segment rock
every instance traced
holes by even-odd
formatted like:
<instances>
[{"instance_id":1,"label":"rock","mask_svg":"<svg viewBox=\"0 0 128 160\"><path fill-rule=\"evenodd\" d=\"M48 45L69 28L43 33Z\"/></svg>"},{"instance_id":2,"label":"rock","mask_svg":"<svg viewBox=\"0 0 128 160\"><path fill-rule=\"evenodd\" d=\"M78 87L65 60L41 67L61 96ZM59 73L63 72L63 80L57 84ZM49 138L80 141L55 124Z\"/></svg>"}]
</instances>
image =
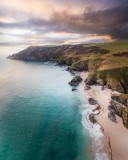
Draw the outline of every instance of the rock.
<instances>
[{"instance_id":1,"label":"rock","mask_svg":"<svg viewBox=\"0 0 128 160\"><path fill-rule=\"evenodd\" d=\"M72 88L72 91L76 91L77 89L76 88Z\"/></svg>"},{"instance_id":2,"label":"rock","mask_svg":"<svg viewBox=\"0 0 128 160\"><path fill-rule=\"evenodd\" d=\"M101 108L99 104L98 104L95 109L91 110L94 112L97 110L100 110Z\"/></svg>"},{"instance_id":3,"label":"rock","mask_svg":"<svg viewBox=\"0 0 128 160\"><path fill-rule=\"evenodd\" d=\"M126 128L128 128L128 107L124 107L126 108L123 108L122 113L122 117L123 123Z\"/></svg>"},{"instance_id":4,"label":"rock","mask_svg":"<svg viewBox=\"0 0 128 160\"><path fill-rule=\"evenodd\" d=\"M72 72L73 71L72 67L68 66L66 69L66 71L68 71Z\"/></svg>"},{"instance_id":5,"label":"rock","mask_svg":"<svg viewBox=\"0 0 128 160\"><path fill-rule=\"evenodd\" d=\"M122 111L125 106L122 104L114 100L111 100L110 105L111 103L111 107L115 112L118 116L122 117Z\"/></svg>"},{"instance_id":6,"label":"rock","mask_svg":"<svg viewBox=\"0 0 128 160\"><path fill-rule=\"evenodd\" d=\"M111 98L110 106L107 108L111 111L108 111L112 113L109 113L108 117L114 121L114 116L113 112L117 115L121 117L124 125L127 129L128 127L128 95L124 94L116 95L115 93Z\"/></svg>"},{"instance_id":7,"label":"rock","mask_svg":"<svg viewBox=\"0 0 128 160\"><path fill-rule=\"evenodd\" d=\"M89 116L89 119L93 124L97 122L95 118L95 116L92 112Z\"/></svg>"},{"instance_id":8,"label":"rock","mask_svg":"<svg viewBox=\"0 0 128 160\"><path fill-rule=\"evenodd\" d=\"M80 82L81 83L82 82L82 78L80 76L76 76L68 83L72 86L78 86Z\"/></svg>"},{"instance_id":9,"label":"rock","mask_svg":"<svg viewBox=\"0 0 128 160\"><path fill-rule=\"evenodd\" d=\"M114 111L110 110L108 113L108 118L113 122L117 123L116 116Z\"/></svg>"},{"instance_id":10,"label":"rock","mask_svg":"<svg viewBox=\"0 0 128 160\"><path fill-rule=\"evenodd\" d=\"M121 94L119 95L115 94L111 96L111 99L117 101L119 103L123 104L124 106L128 106L128 95L126 94Z\"/></svg>"},{"instance_id":11,"label":"rock","mask_svg":"<svg viewBox=\"0 0 128 160\"><path fill-rule=\"evenodd\" d=\"M88 101L90 105L96 105L97 103L97 101L95 99L91 98L89 98Z\"/></svg>"},{"instance_id":12,"label":"rock","mask_svg":"<svg viewBox=\"0 0 128 160\"><path fill-rule=\"evenodd\" d=\"M87 80L89 79L85 80L86 85L87 85L91 86L96 84L96 79Z\"/></svg>"},{"instance_id":13,"label":"rock","mask_svg":"<svg viewBox=\"0 0 128 160\"><path fill-rule=\"evenodd\" d=\"M75 73L72 67L70 66L66 68L66 71L68 71L73 74L75 74Z\"/></svg>"}]
</instances>

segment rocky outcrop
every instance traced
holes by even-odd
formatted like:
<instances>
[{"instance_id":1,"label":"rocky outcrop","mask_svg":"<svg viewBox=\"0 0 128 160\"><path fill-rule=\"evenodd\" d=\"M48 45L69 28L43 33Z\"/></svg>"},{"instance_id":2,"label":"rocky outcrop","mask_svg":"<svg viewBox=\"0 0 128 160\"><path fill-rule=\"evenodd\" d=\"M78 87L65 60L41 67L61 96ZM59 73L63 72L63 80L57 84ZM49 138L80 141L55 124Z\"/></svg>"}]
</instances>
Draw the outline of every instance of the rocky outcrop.
<instances>
[{"instance_id":1,"label":"rocky outcrop","mask_svg":"<svg viewBox=\"0 0 128 160\"><path fill-rule=\"evenodd\" d=\"M66 71L68 71L73 74L75 74L75 72L71 66L68 66L66 69Z\"/></svg>"},{"instance_id":2,"label":"rocky outcrop","mask_svg":"<svg viewBox=\"0 0 128 160\"><path fill-rule=\"evenodd\" d=\"M121 104L125 106L128 106L128 95L126 94L118 94L120 95L115 94L113 95L112 95L111 99L116 101Z\"/></svg>"},{"instance_id":3,"label":"rocky outcrop","mask_svg":"<svg viewBox=\"0 0 128 160\"><path fill-rule=\"evenodd\" d=\"M96 83L96 79L95 78L89 79L88 78L85 80L85 84L89 86L95 85Z\"/></svg>"},{"instance_id":4,"label":"rocky outcrop","mask_svg":"<svg viewBox=\"0 0 128 160\"><path fill-rule=\"evenodd\" d=\"M88 69L88 60L83 60L85 61L79 61L73 64L72 66L73 70L82 71L87 71Z\"/></svg>"},{"instance_id":5,"label":"rocky outcrop","mask_svg":"<svg viewBox=\"0 0 128 160\"><path fill-rule=\"evenodd\" d=\"M112 121L116 121L115 117L114 113L115 114L121 117L123 121L123 123L126 128L128 128L128 95L122 94L120 95L113 95L111 98L110 106L109 107L109 112L108 116Z\"/></svg>"},{"instance_id":6,"label":"rocky outcrop","mask_svg":"<svg viewBox=\"0 0 128 160\"><path fill-rule=\"evenodd\" d=\"M68 83L72 86L78 86L80 82L81 83L82 82L82 78L80 76L76 76Z\"/></svg>"},{"instance_id":7,"label":"rocky outcrop","mask_svg":"<svg viewBox=\"0 0 128 160\"><path fill-rule=\"evenodd\" d=\"M122 113L123 109L125 106L122 104L113 99L111 101L111 109L115 110L114 111L118 116L122 117Z\"/></svg>"},{"instance_id":8,"label":"rocky outcrop","mask_svg":"<svg viewBox=\"0 0 128 160\"><path fill-rule=\"evenodd\" d=\"M95 99L91 98L89 98L88 101L90 105L96 105L97 103L97 101Z\"/></svg>"},{"instance_id":9,"label":"rocky outcrop","mask_svg":"<svg viewBox=\"0 0 128 160\"><path fill-rule=\"evenodd\" d=\"M89 120L94 124L97 122L95 118L95 114L91 113L89 116Z\"/></svg>"},{"instance_id":10,"label":"rocky outcrop","mask_svg":"<svg viewBox=\"0 0 128 160\"><path fill-rule=\"evenodd\" d=\"M113 122L117 123L116 114L114 110L111 105L109 106L108 107L108 111L109 109L108 114L108 118Z\"/></svg>"},{"instance_id":11,"label":"rocky outcrop","mask_svg":"<svg viewBox=\"0 0 128 160\"><path fill-rule=\"evenodd\" d=\"M119 57L124 57L128 58L128 52L118 52L120 53L115 53L112 55Z\"/></svg>"},{"instance_id":12,"label":"rocky outcrop","mask_svg":"<svg viewBox=\"0 0 128 160\"><path fill-rule=\"evenodd\" d=\"M110 89L118 91L118 92L128 94L128 84L127 86L128 82L128 67L121 67L117 68L114 68L106 70L100 71L97 72L96 78L100 77L100 79L102 79L105 85Z\"/></svg>"},{"instance_id":13,"label":"rocky outcrop","mask_svg":"<svg viewBox=\"0 0 128 160\"><path fill-rule=\"evenodd\" d=\"M122 113L122 117L123 123L126 128L128 128L128 107L124 107L126 108L123 108Z\"/></svg>"}]
</instances>

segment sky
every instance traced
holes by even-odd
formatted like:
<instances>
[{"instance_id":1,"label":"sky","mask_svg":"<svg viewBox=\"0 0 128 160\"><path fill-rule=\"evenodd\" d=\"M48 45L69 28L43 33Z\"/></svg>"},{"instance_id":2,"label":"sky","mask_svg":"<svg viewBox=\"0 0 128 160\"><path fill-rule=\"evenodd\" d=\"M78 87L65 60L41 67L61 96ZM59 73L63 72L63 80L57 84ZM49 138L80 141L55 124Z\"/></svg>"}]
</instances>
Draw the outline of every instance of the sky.
<instances>
[{"instance_id":1,"label":"sky","mask_svg":"<svg viewBox=\"0 0 128 160\"><path fill-rule=\"evenodd\" d=\"M6 1L0 0L0 46L21 46L28 45L26 46L35 45L56 45L69 44L88 43L103 42L124 39L128 39L128 0L4 0Z\"/></svg>"}]
</instances>

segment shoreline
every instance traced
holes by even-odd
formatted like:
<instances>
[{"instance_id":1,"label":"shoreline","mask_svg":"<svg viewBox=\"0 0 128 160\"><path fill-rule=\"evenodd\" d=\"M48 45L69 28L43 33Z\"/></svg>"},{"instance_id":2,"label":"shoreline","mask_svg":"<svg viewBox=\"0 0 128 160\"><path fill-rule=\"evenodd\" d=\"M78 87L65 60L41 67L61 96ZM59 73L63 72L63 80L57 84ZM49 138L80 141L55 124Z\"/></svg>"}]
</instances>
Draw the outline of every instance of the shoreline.
<instances>
[{"instance_id":1,"label":"shoreline","mask_svg":"<svg viewBox=\"0 0 128 160\"><path fill-rule=\"evenodd\" d=\"M111 155L109 151L109 145L107 139L106 141L106 137L103 132L102 129L101 125L99 123L95 124L93 124L89 119L89 124L91 127L92 128L88 127L85 126L86 129L90 131L89 132L91 139L91 145L90 143L92 158L95 160L112 160L110 159ZM84 78L85 80L88 77L89 73L90 72L80 72L79 74L80 76L83 80L81 86L82 84L83 88L85 88ZM91 105L88 103L87 107L90 111L88 115L88 117L90 113L91 114L93 109L95 109L95 105ZM84 91L85 93L87 98L91 98L92 96L87 92L85 91L88 91L84 89Z\"/></svg>"},{"instance_id":2,"label":"shoreline","mask_svg":"<svg viewBox=\"0 0 128 160\"><path fill-rule=\"evenodd\" d=\"M93 98L97 101L101 108L99 114L95 116L96 118L97 123L99 124L101 128L101 132L103 133L103 137L102 135L99 140L101 141L103 146L101 148L99 151L99 154L104 153L108 155L108 159L107 160L126 160L128 159L127 157L128 145L128 137L127 139L128 133L128 129L125 128L122 121L120 117L116 116L117 120L117 123L112 122L108 117L108 106L110 102L111 98L111 94L116 93L111 90L107 88L106 87L103 91L102 88L102 87L97 85L93 85L89 90L85 90L85 92L89 97ZM82 85L84 85L85 88L85 85L84 80L88 77L89 73L90 72L81 72L80 75L83 80ZM97 149L97 145L93 142L93 138L92 140L92 149L94 154L96 155ZM95 160L103 160L101 159L99 159L95 158ZM92 125L95 126L95 125L96 124ZM105 160L107 159L103 159L104 160Z\"/></svg>"}]
</instances>

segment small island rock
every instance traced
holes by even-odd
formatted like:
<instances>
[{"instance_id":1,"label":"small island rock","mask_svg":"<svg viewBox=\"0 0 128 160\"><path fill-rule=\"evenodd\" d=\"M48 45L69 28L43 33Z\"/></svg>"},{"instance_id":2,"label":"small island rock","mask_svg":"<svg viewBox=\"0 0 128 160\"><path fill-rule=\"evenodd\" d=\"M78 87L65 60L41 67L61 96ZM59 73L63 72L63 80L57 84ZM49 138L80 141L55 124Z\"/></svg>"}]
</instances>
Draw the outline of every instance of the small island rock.
<instances>
[{"instance_id":1,"label":"small island rock","mask_svg":"<svg viewBox=\"0 0 128 160\"><path fill-rule=\"evenodd\" d=\"M80 82L81 83L82 82L82 78L79 76L75 76L69 83L69 85L74 86L78 86Z\"/></svg>"}]
</instances>

